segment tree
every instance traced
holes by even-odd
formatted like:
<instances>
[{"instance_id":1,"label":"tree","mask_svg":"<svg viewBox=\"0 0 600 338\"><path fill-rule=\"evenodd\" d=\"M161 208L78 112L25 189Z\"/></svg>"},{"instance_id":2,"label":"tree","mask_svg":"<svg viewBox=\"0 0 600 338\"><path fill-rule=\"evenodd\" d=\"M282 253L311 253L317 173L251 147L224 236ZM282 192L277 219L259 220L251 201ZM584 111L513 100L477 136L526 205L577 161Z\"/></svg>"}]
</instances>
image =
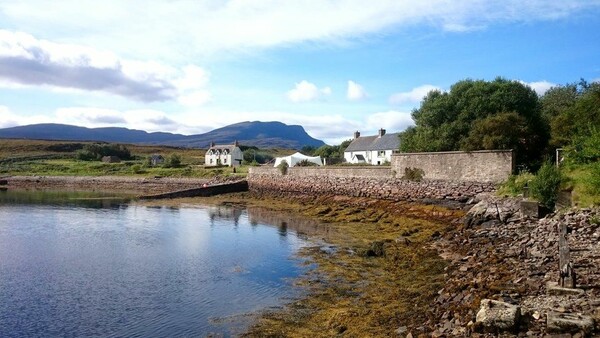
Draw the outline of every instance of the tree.
<instances>
[{"instance_id":1,"label":"tree","mask_svg":"<svg viewBox=\"0 0 600 338\"><path fill-rule=\"evenodd\" d=\"M175 153L174 153L170 155L164 166L167 167L173 168L177 168L181 166L181 156Z\"/></svg>"},{"instance_id":2,"label":"tree","mask_svg":"<svg viewBox=\"0 0 600 338\"><path fill-rule=\"evenodd\" d=\"M92 144L88 144L84 145L82 149L77 152L77 158L81 160L91 161L94 160L99 160L105 156L116 156L123 160L128 160L132 158L131 154L128 148L123 145L119 144L103 144L96 143Z\"/></svg>"},{"instance_id":3,"label":"tree","mask_svg":"<svg viewBox=\"0 0 600 338\"><path fill-rule=\"evenodd\" d=\"M548 122L550 126L550 144L551 148L557 148L564 147L572 143L574 139L580 139L591 135L591 128L600 128L600 83L589 83L581 78L580 83L573 83L554 87L547 91L540 100L542 107L542 113L544 117Z\"/></svg>"},{"instance_id":4,"label":"tree","mask_svg":"<svg viewBox=\"0 0 600 338\"><path fill-rule=\"evenodd\" d=\"M418 109L413 110L412 115L415 125L401 133L400 150L404 152L422 152L483 149L517 149L517 162L528 164L540 161L548 139L548 123L541 117L538 97L533 89L517 81L512 81L497 77L494 81L474 80L469 79L460 81L451 86L450 91L446 92L435 90L428 93ZM513 122L519 125L515 131Z\"/></svg>"}]
</instances>

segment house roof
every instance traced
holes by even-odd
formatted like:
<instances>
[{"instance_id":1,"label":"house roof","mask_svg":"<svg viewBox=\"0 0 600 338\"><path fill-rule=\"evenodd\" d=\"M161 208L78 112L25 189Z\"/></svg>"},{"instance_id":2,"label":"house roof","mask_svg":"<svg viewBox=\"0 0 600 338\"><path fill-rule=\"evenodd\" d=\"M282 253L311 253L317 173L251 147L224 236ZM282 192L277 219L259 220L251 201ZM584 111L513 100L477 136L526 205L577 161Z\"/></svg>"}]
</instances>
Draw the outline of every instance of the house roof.
<instances>
[{"instance_id":1,"label":"house roof","mask_svg":"<svg viewBox=\"0 0 600 338\"><path fill-rule=\"evenodd\" d=\"M218 150L222 151L223 150L227 150L231 152L232 151L237 147L235 144L232 144L228 145L215 145L209 148L209 150Z\"/></svg>"},{"instance_id":2,"label":"house roof","mask_svg":"<svg viewBox=\"0 0 600 338\"><path fill-rule=\"evenodd\" d=\"M399 133L392 133L386 134L380 137L378 135L370 136L359 137L353 140L350 144L345 150L346 152L355 151L361 151L384 150L397 150L400 144Z\"/></svg>"}]
</instances>

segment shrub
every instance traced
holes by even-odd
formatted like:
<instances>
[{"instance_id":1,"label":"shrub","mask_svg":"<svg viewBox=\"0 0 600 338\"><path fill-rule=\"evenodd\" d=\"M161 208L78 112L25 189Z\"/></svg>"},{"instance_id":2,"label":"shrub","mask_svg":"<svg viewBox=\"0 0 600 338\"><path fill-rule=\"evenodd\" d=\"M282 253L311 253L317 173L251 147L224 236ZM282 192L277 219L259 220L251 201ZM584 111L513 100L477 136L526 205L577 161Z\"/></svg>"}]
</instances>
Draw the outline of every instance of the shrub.
<instances>
[{"instance_id":1,"label":"shrub","mask_svg":"<svg viewBox=\"0 0 600 338\"><path fill-rule=\"evenodd\" d=\"M97 144L86 144L82 149L77 151L77 159L86 161L99 160L105 156L116 156L123 160L128 160L132 157L130 152L128 148L123 145L117 144Z\"/></svg>"},{"instance_id":2,"label":"shrub","mask_svg":"<svg viewBox=\"0 0 600 338\"><path fill-rule=\"evenodd\" d=\"M177 168L181 166L181 159L180 155L174 153L173 155L172 153L165 163L164 167L171 168Z\"/></svg>"},{"instance_id":3,"label":"shrub","mask_svg":"<svg viewBox=\"0 0 600 338\"><path fill-rule=\"evenodd\" d=\"M136 174L140 174L144 172L141 164L136 164L132 166L131 167L132 172Z\"/></svg>"},{"instance_id":4,"label":"shrub","mask_svg":"<svg viewBox=\"0 0 600 338\"><path fill-rule=\"evenodd\" d=\"M406 167L404 170L404 175L402 178L407 180L421 182L424 176L424 172L423 169L417 168Z\"/></svg>"},{"instance_id":5,"label":"shrub","mask_svg":"<svg viewBox=\"0 0 600 338\"><path fill-rule=\"evenodd\" d=\"M593 194L600 194L600 162L597 162L590 166L589 173L589 175L585 180L586 189L588 193Z\"/></svg>"},{"instance_id":6,"label":"shrub","mask_svg":"<svg viewBox=\"0 0 600 338\"><path fill-rule=\"evenodd\" d=\"M557 199L560 186L562 179L562 175L559 169L550 162L545 162L538 171L535 177L530 183L531 196L540 202L544 206L553 209Z\"/></svg>"},{"instance_id":7,"label":"shrub","mask_svg":"<svg viewBox=\"0 0 600 338\"><path fill-rule=\"evenodd\" d=\"M282 175L286 175L288 171L289 165L286 160L282 160L280 164L277 167Z\"/></svg>"},{"instance_id":8,"label":"shrub","mask_svg":"<svg viewBox=\"0 0 600 338\"><path fill-rule=\"evenodd\" d=\"M305 159L306 160L298 161L300 162L296 163L296 166L305 167L313 166L317 166L317 164L313 162L311 162Z\"/></svg>"},{"instance_id":9,"label":"shrub","mask_svg":"<svg viewBox=\"0 0 600 338\"><path fill-rule=\"evenodd\" d=\"M498 192L501 195L505 195L516 196L523 193L525 186L529 186L529 183L536 177L528 171L524 170L517 175L512 175L499 187Z\"/></svg>"}]
</instances>

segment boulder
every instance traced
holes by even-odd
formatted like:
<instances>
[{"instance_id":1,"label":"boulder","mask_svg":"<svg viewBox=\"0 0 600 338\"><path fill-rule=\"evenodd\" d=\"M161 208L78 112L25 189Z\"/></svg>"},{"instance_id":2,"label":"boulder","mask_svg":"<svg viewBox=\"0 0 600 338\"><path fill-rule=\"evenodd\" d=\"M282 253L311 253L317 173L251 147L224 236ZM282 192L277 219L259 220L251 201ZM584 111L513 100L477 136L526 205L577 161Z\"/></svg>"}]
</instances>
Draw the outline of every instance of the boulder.
<instances>
[{"instance_id":1,"label":"boulder","mask_svg":"<svg viewBox=\"0 0 600 338\"><path fill-rule=\"evenodd\" d=\"M589 334L594 328L594 321L592 317L583 315L567 313L549 313L547 316L547 329L549 332L562 333L573 333L582 332Z\"/></svg>"},{"instance_id":2,"label":"boulder","mask_svg":"<svg viewBox=\"0 0 600 338\"><path fill-rule=\"evenodd\" d=\"M518 324L521 314L521 308L518 306L503 302L489 299L483 299L479 310L476 316L476 321L475 326L481 331L494 333L504 331L515 331L518 326Z\"/></svg>"}]
</instances>

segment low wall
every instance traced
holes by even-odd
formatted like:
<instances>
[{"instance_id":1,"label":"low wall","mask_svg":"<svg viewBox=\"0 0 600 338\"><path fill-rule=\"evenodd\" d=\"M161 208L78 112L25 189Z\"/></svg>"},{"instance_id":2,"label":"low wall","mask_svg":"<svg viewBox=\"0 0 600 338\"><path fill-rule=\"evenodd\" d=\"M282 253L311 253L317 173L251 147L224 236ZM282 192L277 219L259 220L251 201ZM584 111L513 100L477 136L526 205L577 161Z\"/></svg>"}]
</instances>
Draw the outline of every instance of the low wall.
<instances>
[{"instance_id":1,"label":"low wall","mask_svg":"<svg viewBox=\"0 0 600 338\"><path fill-rule=\"evenodd\" d=\"M405 168L418 168L423 170L425 179L434 180L468 181L471 182L493 182L497 183L506 180L514 171L514 153L510 150L504 151L493 150L489 151L457 152L410 153L396 153L392 155L391 164L392 170L396 171L397 175L403 175Z\"/></svg>"},{"instance_id":2,"label":"low wall","mask_svg":"<svg viewBox=\"0 0 600 338\"><path fill-rule=\"evenodd\" d=\"M282 175L277 168L269 167L254 167L249 169L248 180L249 190L262 193L284 195L341 195L359 197L366 197L402 201L446 200L464 202L480 193L494 191L495 187L492 182L480 182L426 180L419 182L404 180L395 176L394 170L389 167L316 167L289 168L286 175Z\"/></svg>"},{"instance_id":3,"label":"low wall","mask_svg":"<svg viewBox=\"0 0 600 338\"><path fill-rule=\"evenodd\" d=\"M248 191L248 185L247 181L239 181L237 182L220 184L197 188L195 188L165 193L139 196L139 199L168 199L173 198L196 197L207 197L221 194L239 192Z\"/></svg>"}]
</instances>

